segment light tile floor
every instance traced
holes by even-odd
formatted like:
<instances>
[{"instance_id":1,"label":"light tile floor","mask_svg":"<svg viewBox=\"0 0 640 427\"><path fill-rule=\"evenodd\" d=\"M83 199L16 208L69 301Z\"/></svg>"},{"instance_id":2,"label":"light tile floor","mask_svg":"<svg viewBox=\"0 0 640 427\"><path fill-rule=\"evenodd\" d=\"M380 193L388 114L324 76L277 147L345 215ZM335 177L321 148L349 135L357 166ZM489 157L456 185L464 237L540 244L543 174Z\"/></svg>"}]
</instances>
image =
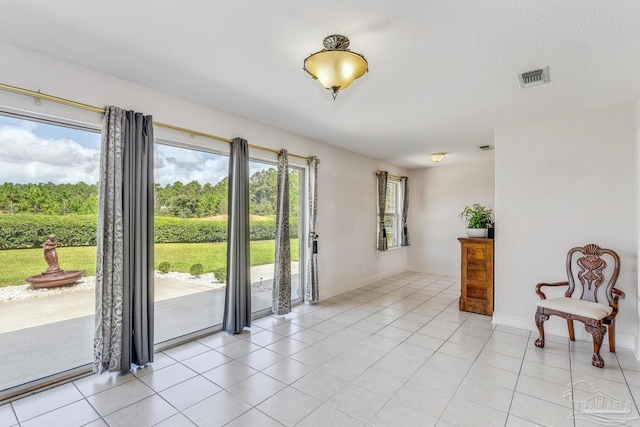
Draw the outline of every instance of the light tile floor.
<instances>
[{"instance_id":1,"label":"light tile floor","mask_svg":"<svg viewBox=\"0 0 640 427\"><path fill-rule=\"evenodd\" d=\"M284 318L270 316L255 321L251 329L236 337L219 333L158 353L153 364L126 375L113 374L93 375L0 406L0 426L137 426L375 426L533 426L640 425L635 398L640 398L640 364L626 348L612 354L604 348L605 369L590 366L591 343L583 342L570 343L566 338L548 337L545 350L534 347L535 334L530 331L492 325L490 317L458 311L459 281L453 277L406 272L313 305L300 305Z\"/></svg>"}]
</instances>

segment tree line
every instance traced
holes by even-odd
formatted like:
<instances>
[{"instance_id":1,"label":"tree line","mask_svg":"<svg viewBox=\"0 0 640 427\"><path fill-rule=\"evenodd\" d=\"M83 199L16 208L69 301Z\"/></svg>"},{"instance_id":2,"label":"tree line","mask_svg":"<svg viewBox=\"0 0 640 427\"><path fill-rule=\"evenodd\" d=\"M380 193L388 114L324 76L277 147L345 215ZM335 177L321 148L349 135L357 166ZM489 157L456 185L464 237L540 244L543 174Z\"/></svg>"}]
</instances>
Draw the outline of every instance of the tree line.
<instances>
[{"instance_id":1,"label":"tree line","mask_svg":"<svg viewBox=\"0 0 640 427\"><path fill-rule=\"evenodd\" d=\"M44 215L97 214L98 204L98 185L81 182L74 184L33 183L23 184L6 182L0 186L0 214L39 214ZM228 177L215 184L206 183L202 185L197 180L185 184L179 181L165 185L154 184L154 210L156 215L183 218L202 218L227 214L228 198ZM250 178L249 190L251 214L265 216L275 215L277 200L277 172L274 167L254 173ZM289 192L290 216L298 217L299 185L299 172L295 169L289 173Z\"/></svg>"}]
</instances>

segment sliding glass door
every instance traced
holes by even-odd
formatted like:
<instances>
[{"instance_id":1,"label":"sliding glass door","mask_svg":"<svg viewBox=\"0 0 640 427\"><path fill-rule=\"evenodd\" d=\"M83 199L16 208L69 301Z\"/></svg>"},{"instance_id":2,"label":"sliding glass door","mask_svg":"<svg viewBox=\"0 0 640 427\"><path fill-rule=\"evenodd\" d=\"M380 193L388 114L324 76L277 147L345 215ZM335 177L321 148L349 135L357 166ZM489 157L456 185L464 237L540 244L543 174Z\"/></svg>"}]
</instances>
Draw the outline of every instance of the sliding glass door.
<instances>
[{"instance_id":1,"label":"sliding glass door","mask_svg":"<svg viewBox=\"0 0 640 427\"><path fill-rule=\"evenodd\" d=\"M94 332L96 241L100 152L100 130L72 128L62 123L47 123L16 117L0 116L0 394L8 393L10 389L77 369L92 363Z\"/></svg>"},{"instance_id":2,"label":"sliding glass door","mask_svg":"<svg viewBox=\"0 0 640 427\"><path fill-rule=\"evenodd\" d=\"M192 334L218 326L222 323L226 282L226 250L228 187L228 155L156 143L154 163L154 213L155 233L154 256L155 284L155 344L183 340Z\"/></svg>"},{"instance_id":3,"label":"sliding glass door","mask_svg":"<svg viewBox=\"0 0 640 427\"><path fill-rule=\"evenodd\" d=\"M256 161L250 161L250 226L251 244L250 248L251 266L251 277L252 309L254 313L269 312L272 306L272 288L274 273L277 188L277 166L271 163ZM289 197L290 205L289 220L291 243L291 262L292 284L291 298L293 302L301 301L303 294L300 276L303 269L299 269L301 254L301 248L299 237L302 224L301 206L304 177L304 169L290 167L289 172Z\"/></svg>"},{"instance_id":4,"label":"sliding glass door","mask_svg":"<svg viewBox=\"0 0 640 427\"><path fill-rule=\"evenodd\" d=\"M93 359L96 248L100 151L99 129L80 129L57 123L47 123L0 115L0 394L29 383L87 367ZM197 148L157 142L154 146L154 271L155 344L166 345L217 329L222 322L225 294L229 155ZM257 316L270 312L275 252L276 164L268 162L250 161L251 288L253 312ZM304 169L292 166L289 170L292 290L291 298L294 302L302 300L301 236ZM58 277L58 270L77 275L58 283L37 282L44 276Z\"/></svg>"}]
</instances>

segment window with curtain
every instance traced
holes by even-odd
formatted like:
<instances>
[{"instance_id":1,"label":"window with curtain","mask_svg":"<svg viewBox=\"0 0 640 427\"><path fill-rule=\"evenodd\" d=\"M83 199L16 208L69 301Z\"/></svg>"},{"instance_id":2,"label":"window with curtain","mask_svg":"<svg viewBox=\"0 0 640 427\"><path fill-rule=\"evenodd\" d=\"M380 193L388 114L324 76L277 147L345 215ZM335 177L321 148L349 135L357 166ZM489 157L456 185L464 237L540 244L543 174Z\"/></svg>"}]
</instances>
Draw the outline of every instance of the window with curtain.
<instances>
[{"instance_id":1,"label":"window with curtain","mask_svg":"<svg viewBox=\"0 0 640 427\"><path fill-rule=\"evenodd\" d=\"M227 247L228 155L182 146L174 146L156 140L154 168L154 212L155 234L154 238L155 344L181 341L188 335L215 327L222 323L226 282Z\"/></svg>"},{"instance_id":2,"label":"window with curtain","mask_svg":"<svg viewBox=\"0 0 640 427\"><path fill-rule=\"evenodd\" d=\"M44 381L61 373L76 370L91 363L94 331L97 215L98 211L98 186L101 144L99 127L92 129L72 127L62 122L0 115L0 396L24 384ZM56 277L56 266L68 273L76 270L81 275L70 283L53 286L37 279L47 276L40 273L50 271L49 277ZM49 253L45 258L43 246L46 242Z\"/></svg>"},{"instance_id":3,"label":"window with curtain","mask_svg":"<svg viewBox=\"0 0 640 427\"><path fill-rule=\"evenodd\" d=\"M401 247L402 220L402 211L403 207L402 188L400 180L389 176L386 188L386 199L384 221L384 225L386 233L387 243L387 249Z\"/></svg>"},{"instance_id":4,"label":"window with curtain","mask_svg":"<svg viewBox=\"0 0 640 427\"><path fill-rule=\"evenodd\" d=\"M250 250L251 266L251 281L252 309L254 313L268 314L272 305L272 289L274 272L276 212L277 186L277 165L271 162L250 160L250 181L249 185L251 242ZM289 223L291 262L291 298L292 304L301 301L303 295L301 275L305 272L299 264L302 248L299 238L302 221L301 211L303 201L304 170L298 167L289 166Z\"/></svg>"}]
</instances>

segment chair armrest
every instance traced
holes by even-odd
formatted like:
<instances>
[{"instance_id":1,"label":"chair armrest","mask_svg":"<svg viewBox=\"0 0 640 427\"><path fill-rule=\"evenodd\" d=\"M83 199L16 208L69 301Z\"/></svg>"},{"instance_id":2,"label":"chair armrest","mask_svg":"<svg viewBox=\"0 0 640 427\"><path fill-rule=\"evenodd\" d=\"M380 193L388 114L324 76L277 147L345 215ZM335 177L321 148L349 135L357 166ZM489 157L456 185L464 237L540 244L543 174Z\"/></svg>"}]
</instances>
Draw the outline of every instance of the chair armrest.
<instances>
[{"instance_id":1,"label":"chair armrest","mask_svg":"<svg viewBox=\"0 0 640 427\"><path fill-rule=\"evenodd\" d=\"M625 293L622 291L618 289L614 288L612 288L612 293L614 297L615 302L616 301L619 299L624 299L625 297Z\"/></svg>"},{"instance_id":2,"label":"chair armrest","mask_svg":"<svg viewBox=\"0 0 640 427\"><path fill-rule=\"evenodd\" d=\"M556 287L559 286L567 286L569 285L568 281L562 281L564 282L543 283L538 283L536 286L536 292L540 297L542 299L546 299L546 295L540 289L544 286Z\"/></svg>"},{"instance_id":3,"label":"chair armrest","mask_svg":"<svg viewBox=\"0 0 640 427\"><path fill-rule=\"evenodd\" d=\"M624 299L626 294L622 291L618 289L614 288L612 288L611 292L613 296L613 301L609 301L610 305L613 309L612 313L607 318L613 320L617 314L618 312L618 300L620 299Z\"/></svg>"}]
</instances>

